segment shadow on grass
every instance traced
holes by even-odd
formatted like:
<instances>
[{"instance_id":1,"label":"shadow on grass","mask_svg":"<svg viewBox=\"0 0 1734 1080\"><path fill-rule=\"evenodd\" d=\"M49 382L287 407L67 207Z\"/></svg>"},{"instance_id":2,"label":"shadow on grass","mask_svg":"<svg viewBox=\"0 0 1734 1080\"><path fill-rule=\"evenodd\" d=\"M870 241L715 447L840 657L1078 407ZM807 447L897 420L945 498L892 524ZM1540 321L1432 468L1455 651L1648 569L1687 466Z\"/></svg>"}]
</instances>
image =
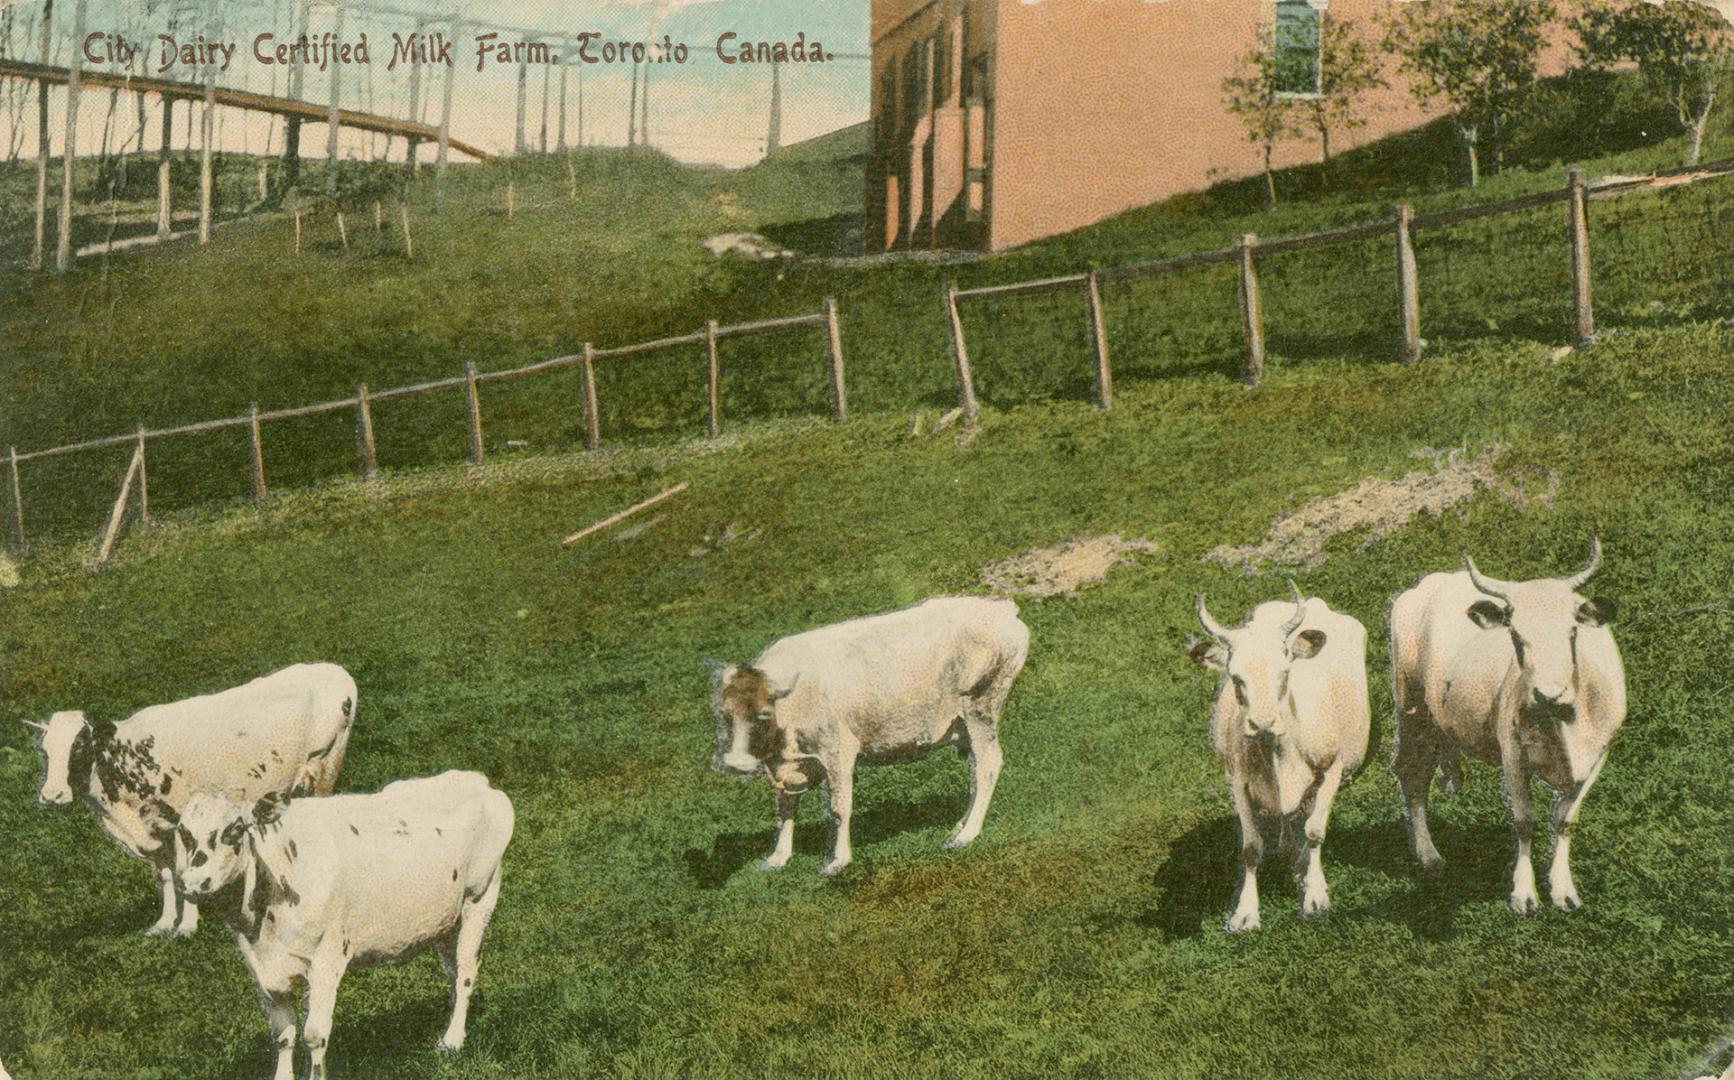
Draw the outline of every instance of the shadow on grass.
<instances>
[{"instance_id":1,"label":"shadow on grass","mask_svg":"<svg viewBox=\"0 0 1734 1080\"><path fill-rule=\"evenodd\" d=\"M760 233L780 246L801 255L825 257L850 257L863 255L863 215L856 210L819 218L765 225Z\"/></svg>"},{"instance_id":2,"label":"shadow on grass","mask_svg":"<svg viewBox=\"0 0 1734 1080\"><path fill-rule=\"evenodd\" d=\"M1378 877L1406 883L1356 911L1358 917L1373 917L1406 926L1418 937L1435 940L1451 938L1454 915L1465 904L1505 898L1509 886L1513 847L1510 828L1491 824L1457 828L1434 821L1433 834L1447 865L1442 875L1422 876L1409 852L1406 829L1398 821L1330 829L1323 852L1327 880L1347 865L1371 871ZM1141 926L1160 932L1167 939L1196 939L1225 920L1239 888L1240 839L1234 818L1224 814L1198 824L1175 840L1154 875L1155 905L1134 920ZM1275 829L1266 830L1266 856L1259 873L1261 900L1267 918L1276 896L1285 895L1293 902L1289 862L1277 851Z\"/></svg>"},{"instance_id":3,"label":"shadow on grass","mask_svg":"<svg viewBox=\"0 0 1734 1080\"><path fill-rule=\"evenodd\" d=\"M967 793L947 796L933 795L914 803L886 802L854 814L851 821L851 846L858 855L862 847L907 832L958 822L967 807ZM684 853L683 860L694 883L704 889L719 889L733 875L764 857L771 849L775 834L771 799L764 799L768 827L761 830L720 833L707 849L695 846ZM831 842L829 825L798 818L795 836L795 854L821 857L828 854ZM815 788L802 803L824 805L822 796Z\"/></svg>"}]
</instances>

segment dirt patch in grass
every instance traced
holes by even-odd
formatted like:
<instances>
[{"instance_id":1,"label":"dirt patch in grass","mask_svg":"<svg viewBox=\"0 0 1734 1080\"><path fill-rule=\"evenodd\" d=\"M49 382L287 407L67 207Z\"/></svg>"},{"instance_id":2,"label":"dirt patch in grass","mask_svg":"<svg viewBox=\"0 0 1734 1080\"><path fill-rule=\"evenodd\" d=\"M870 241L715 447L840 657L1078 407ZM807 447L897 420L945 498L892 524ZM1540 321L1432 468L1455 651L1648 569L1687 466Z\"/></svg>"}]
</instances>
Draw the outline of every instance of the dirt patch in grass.
<instances>
[{"instance_id":1,"label":"dirt patch in grass","mask_svg":"<svg viewBox=\"0 0 1734 1080\"><path fill-rule=\"evenodd\" d=\"M1155 542L1143 539L1128 539L1117 533L1074 537L1051 546L1024 552L991 564L984 569L984 579L990 589L1000 595L1037 597L1072 596L1085 583L1104 581L1112 567L1139 554L1155 553L1159 549Z\"/></svg>"},{"instance_id":2,"label":"dirt patch in grass","mask_svg":"<svg viewBox=\"0 0 1734 1080\"><path fill-rule=\"evenodd\" d=\"M1255 572L1267 563L1306 569L1313 569L1325 562L1324 545L1335 536L1365 529L1364 546L1369 546L1395 533L1421 512L1435 515L1472 497L1483 487L1519 502L1530 498L1507 484L1494 471L1503 446L1491 445L1471 458L1465 451L1421 451L1416 456L1433 458L1435 471L1413 471L1400 478L1369 477L1345 491L1312 500L1294 512L1276 520L1265 540L1253 546L1218 546L1203 557L1205 561ZM1551 501L1556 481L1542 500Z\"/></svg>"},{"instance_id":3,"label":"dirt patch in grass","mask_svg":"<svg viewBox=\"0 0 1734 1080\"><path fill-rule=\"evenodd\" d=\"M5 554L0 552L0 588L12 588L20 585L20 579L15 563Z\"/></svg>"}]
</instances>

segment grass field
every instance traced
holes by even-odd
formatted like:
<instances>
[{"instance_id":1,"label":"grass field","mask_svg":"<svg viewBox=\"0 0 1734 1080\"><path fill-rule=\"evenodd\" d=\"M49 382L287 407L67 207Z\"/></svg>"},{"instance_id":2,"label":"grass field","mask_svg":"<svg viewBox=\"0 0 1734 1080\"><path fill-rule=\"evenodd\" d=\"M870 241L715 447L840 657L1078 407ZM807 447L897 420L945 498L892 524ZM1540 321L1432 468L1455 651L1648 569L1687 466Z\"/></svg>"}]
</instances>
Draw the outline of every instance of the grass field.
<instances>
[{"instance_id":1,"label":"grass field","mask_svg":"<svg viewBox=\"0 0 1734 1080\"><path fill-rule=\"evenodd\" d=\"M344 471L353 445L343 422L282 437L305 457L262 508L212 501L245 491L243 444L153 458L152 499L172 512L97 574L79 567L97 507L124 462L91 466L95 503L76 494L74 469L42 481L66 542L44 543L0 602L0 687L14 719L74 706L108 718L305 659L341 661L362 688L343 790L459 767L483 770L515 800L519 821L461 1055L435 1056L447 999L436 961L349 975L340 994L330 1060L338 1076L1130 1075L1188 1077L1677 1077L1726 1066L1734 1008L1734 786L1727 613L1662 614L1725 599L1734 543L1734 441L1726 247L1704 251L1633 210L1625 243L1651 261L1609 266L1605 340L1557 359L1565 293L1547 276L1555 221L1472 239L1511 271L1496 304L1474 297L1486 263L1459 263L1433 300L1427 360L1401 369L1366 321L1384 277L1333 309L1318 270L1294 269L1266 385L1251 393L1233 383L1232 294L1178 288L1147 299L1176 313L1111 325L1125 370L1111 414L1093 411L1062 369L1085 355L1030 312L985 320L981 433L909 435L908 409L950 404L933 266L744 266L694 251L694 237L744 223L821 245L847 214L847 159L828 156L800 176L684 170L656 159L595 155L574 212L557 163L522 167L527 204L503 265L487 173L458 173L453 224L414 265L383 255L282 257L282 222L234 225L208 255L170 250L51 281L4 276L8 436L23 445L202 416L445 372L481 354L492 367L689 326L699 311L786 312L834 292L843 304L857 419L825 426L818 342L806 408L769 376L806 352L744 352L743 416L720 446L666 440L699 425L697 367L604 374L605 423L630 434L605 453L508 457L484 470L408 466L461 456L463 409L380 417L384 480L294 487ZM1072 598L1022 603L1032 654L1004 715L1005 771L981 840L962 853L939 848L967 802L967 769L952 753L857 778L854 864L836 881L816 875L826 832L818 799L804 804L788 869L754 873L773 833L769 791L712 775L707 658L748 659L778 635L977 586L985 563L1083 532L1153 538L1161 547ZM1471 550L1487 573L1516 579L1580 566L1591 527L1607 551L1591 592L1617 600L1632 711L1579 823L1573 861L1585 910L1517 920L1503 906L1513 842L1494 773L1476 767L1463 794L1433 804L1444 879L1415 875L1386 761L1392 736L1382 618L1391 595ZM1205 729L1211 679L1184 658L1195 590L1227 621L1287 588L1279 571L1248 577L1200 561L1216 545L1256 543L1279 514L1368 477L1425 468L1424 451L1496 445L1514 498L1491 492L1374 544L1347 534L1298 583L1368 624L1377 749L1338 802L1325 852L1333 917L1303 925L1283 868L1267 867L1261 933L1225 935L1239 844ZM20 725L0 736L0 824L11 844L0 891L0 1057L17 1077L260 1076L270 1057L265 1021L229 935L209 924L188 942L143 937L156 908L149 872L101 837L87 812L33 809L38 762ZM1198 246L1245 224L1270 235L1363 216L1410 181L1254 216L1230 188L957 270L970 283ZM544 387L488 400L490 431L556 448L576 438L576 408ZM693 485L640 533L557 550L556 538L680 479ZM1726 188L1662 196L1712 236L1725 220ZM1552 164L1511 172L1477 198L1554 185ZM1672 163L1668 145L1597 158L1603 172ZM689 393L690 410L657 412L656 385ZM1423 207L1467 200L1414 188Z\"/></svg>"}]
</instances>

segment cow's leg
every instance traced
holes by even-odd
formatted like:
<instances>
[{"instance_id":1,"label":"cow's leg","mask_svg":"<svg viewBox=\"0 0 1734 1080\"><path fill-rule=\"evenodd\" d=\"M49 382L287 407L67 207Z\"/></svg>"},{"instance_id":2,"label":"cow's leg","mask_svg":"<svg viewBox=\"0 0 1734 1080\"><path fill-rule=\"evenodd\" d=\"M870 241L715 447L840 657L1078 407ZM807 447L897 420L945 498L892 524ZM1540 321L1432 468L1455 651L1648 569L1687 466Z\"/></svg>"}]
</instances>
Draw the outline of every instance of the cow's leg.
<instances>
[{"instance_id":1,"label":"cow's leg","mask_svg":"<svg viewBox=\"0 0 1734 1080\"><path fill-rule=\"evenodd\" d=\"M274 1080L293 1080L293 1056L297 1017L293 993L287 986L279 991L270 991L260 986L255 986L270 1027L276 1058Z\"/></svg>"},{"instance_id":2,"label":"cow's leg","mask_svg":"<svg viewBox=\"0 0 1734 1080\"><path fill-rule=\"evenodd\" d=\"M1333 801L1341 782L1343 768L1340 758L1326 772L1317 789L1305 821L1306 863L1301 890L1301 918L1323 918L1329 914L1329 895L1323 871L1321 850Z\"/></svg>"},{"instance_id":3,"label":"cow's leg","mask_svg":"<svg viewBox=\"0 0 1734 1080\"><path fill-rule=\"evenodd\" d=\"M1400 707L1396 719L1396 744L1391 767L1401 789L1412 850L1424 873L1434 873L1442 869L1443 863L1431 837L1427 814L1428 796L1438 759L1430 734L1423 730L1425 720L1417 713L1409 713Z\"/></svg>"},{"instance_id":4,"label":"cow's leg","mask_svg":"<svg viewBox=\"0 0 1734 1080\"><path fill-rule=\"evenodd\" d=\"M965 719L971 768L971 802L965 816L944 844L948 848L960 848L973 842L979 835L1000 771L1003 755L997 739L997 725L992 714L979 714Z\"/></svg>"},{"instance_id":5,"label":"cow's leg","mask_svg":"<svg viewBox=\"0 0 1734 1080\"><path fill-rule=\"evenodd\" d=\"M172 933L176 937L187 937L195 933L199 924L199 906L178 893L177 889L178 921Z\"/></svg>"},{"instance_id":6,"label":"cow's leg","mask_svg":"<svg viewBox=\"0 0 1734 1080\"><path fill-rule=\"evenodd\" d=\"M146 931L146 935L171 935L175 933L179 915L178 892L175 885L173 867L174 854L173 845L179 841L170 840L167 845L166 863L156 856L151 858L157 877L160 902L160 913L158 918Z\"/></svg>"},{"instance_id":7,"label":"cow's leg","mask_svg":"<svg viewBox=\"0 0 1734 1080\"><path fill-rule=\"evenodd\" d=\"M1585 797L1599 776L1605 757L1605 749L1584 780L1568 793L1555 792L1552 816L1552 837L1553 849L1549 873L1550 883L1550 898L1553 905L1563 911L1576 911L1581 905L1571 871L1569 860L1571 833Z\"/></svg>"},{"instance_id":8,"label":"cow's leg","mask_svg":"<svg viewBox=\"0 0 1734 1080\"><path fill-rule=\"evenodd\" d=\"M500 888L500 875L497 869L487 889L478 900L465 901L455 942L455 962L451 971L451 988L452 1010L448 1026L435 1048L441 1051L455 1051L461 1048L466 1038L468 1008L479 966L479 952L482 939L498 899Z\"/></svg>"},{"instance_id":9,"label":"cow's leg","mask_svg":"<svg viewBox=\"0 0 1734 1080\"><path fill-rule=\"evenodd\" d=\"M826 781L833 838L831 855L821 868L821 873L828 876L840 873L852 859L849 830L852 811L852 784L855 756L853 752L836 755L825 761Z\"/></svg>"},{"instance_id":10,"label":"cow's leg","mask_svg":"<svg viewBox=\"0 0 1734 1080\"><path fill-rule=\"evenodd\" d=\"M1242 882L1236 905L1225 924L1230 933L1255 930L1260 927L1260 918L1257 873L1262 860L1264 841L1258 818L1242 785L1230 773L1228 780L1231 799L1237 818L1242 844Z\"/></svg>"},{"instance_id":11,"label":"cow's leg","mask_svg":"<svg viewBox=\"0 0 1734 1080\"><path fill-rule=\"evenodd\" d=\"M343 955L341 944L328 937L317 949L307 974L307 1011L302 1030L302 1040L310 1056L309 1080L325 1080L324 1060L332 1026L337 989L347 966L347 957Z\"/></svg>"},{"instance_id":12,"label":"cow's leg","mask_svg":"<svg viewBox=\"0 0 1734 1080\"><path fill-rule=\"evenodd\" d=\"M1534 817L1527 776L1522 767L1514 745L1504 751L1502 766L1503 783L1517 838L1517 850L1508 905L1513 914L1520 916L1531 914L1539 909L1531 852Z\"/></svg>"},{"instance_id":13,"label":"cow's leg","mask_svg":"<svg viewBox=\"0 0 1734 1080\"><path fill-rule=\"evenodd\" d=\"M801 794L776 791L775 795L777 820L777 834L773 849L765 859L760 862L758 869L768 871L780 869L786 864L792 855L795 818Z\"/></svg>"}]
</instances>

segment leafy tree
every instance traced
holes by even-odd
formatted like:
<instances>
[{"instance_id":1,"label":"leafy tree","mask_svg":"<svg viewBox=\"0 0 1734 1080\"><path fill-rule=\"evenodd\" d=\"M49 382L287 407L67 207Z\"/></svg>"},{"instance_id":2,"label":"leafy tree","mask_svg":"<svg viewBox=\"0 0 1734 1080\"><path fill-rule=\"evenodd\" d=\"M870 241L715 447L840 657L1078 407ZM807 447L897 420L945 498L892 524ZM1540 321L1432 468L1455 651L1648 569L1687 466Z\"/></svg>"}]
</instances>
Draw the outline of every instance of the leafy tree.
<instances>
[{"instance_id":1,"label":"leafy tree","mask_svg":"<svg viewBox=\"0 0 1734 1080\"><path fill-rule=\"evenodd\" d=\"M1346 131L1364 127L1368 121L1360 114L1361 96L1369 91L1386 86L1379 59L1368 41L1356 32L1353 22L1326 17L1320 31L1318 94L1298 100L1306 121L1319 135L1323 163L1330 162L1330 138L1333 130Z\"/></svg>"},{"instance_id":2,"label":"leafy tree","mask_svg":"<svg viewBox=\"0 0 1734 1080\"><path fill-rule=\"evenodd\" d=\"M1683 131L1690 135L1686 165L1695 165L1699 161L1705 129L1722 81L1734 74L1734 28L1714 7L1692 0L1653 3L1646 0L1598 0L1582 12L1571 24L1579 39L1579 55L1590 67L1605 68L1621 60L1636 62L1646 83L1665 96L1676 112Z\"/></svg>"},{"instance_id":3,"label":"leafy tree","mask_svg":"<svg viewBox=\"0 0 1734 1080\"><path fill-rule=\"evenodd\" d=\"M1387 25L1383 48L1399 57L1399 70L1410 78L1410 92L1423 107L1442 102L1452 109L1467 158L1470 186L1480 183L1480 151L1484 138L1491 148L1495 170L1502 159L1504 142L1537 78L1538 63L1547 28L1556 16L1552 0L1466 0L1450 3L1432 0L1403 4Z\"/></svg>"},{"instance_id":4,"label":"leafy tree","mask_svg":"<svg viewBox=\"0 0 1734 1080\"><path fill-rule=\"evenodd\" d=\"M1276 197L1272 160L1275 144L1300 132L1295 122L1295 100L1280 90L1284 84L1273 33L1267 30L1261 33L1258 48L1239 59L1235 74L1223 79L1222 86L1225 108L1242 122L1249 141L1262 148L1267 210L1275 209Z\"/></svg>"}]
</instances>

